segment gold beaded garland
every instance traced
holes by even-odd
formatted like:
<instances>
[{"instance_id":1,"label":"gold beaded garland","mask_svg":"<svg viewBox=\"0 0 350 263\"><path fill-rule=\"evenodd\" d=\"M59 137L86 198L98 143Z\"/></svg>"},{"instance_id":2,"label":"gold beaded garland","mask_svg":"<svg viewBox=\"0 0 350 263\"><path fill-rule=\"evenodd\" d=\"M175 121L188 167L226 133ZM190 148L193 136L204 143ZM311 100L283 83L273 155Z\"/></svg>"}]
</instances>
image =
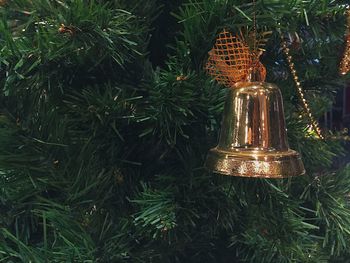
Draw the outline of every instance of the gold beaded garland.
<instances>
[{"instance_id":1,"label":"gold beaded garland","mask_svg":"<svg viewBox=\"0 0 350 263\"><path fill-rule=\"evenodd\" d=\"M340 67L339 68L340 74L344 75L347 74L350 70L350 10L349 8L346 12L347 18L347 32L346 41L346 45L343 57L340 63Z\"/></svg>"},{"instance_id":2,"label":"gold beaded garland","mask_svg":"<svg viewBox=\"0 0 350 263\"><path fill-rule=\"evenodd\" d=\"M313 129L316 133L319 138L324 139L324 137L318 123L315 119L311 112L311 110L305 98L304 92L298 77L297 72L294 65L292 56L289 54L290 50L287 46L287 44L283 38L282 36L282 45L284 54L286 55L290 70L292 74L297 90L300 99L305 112L310 122Z\"/></svg>"}]
</instances>

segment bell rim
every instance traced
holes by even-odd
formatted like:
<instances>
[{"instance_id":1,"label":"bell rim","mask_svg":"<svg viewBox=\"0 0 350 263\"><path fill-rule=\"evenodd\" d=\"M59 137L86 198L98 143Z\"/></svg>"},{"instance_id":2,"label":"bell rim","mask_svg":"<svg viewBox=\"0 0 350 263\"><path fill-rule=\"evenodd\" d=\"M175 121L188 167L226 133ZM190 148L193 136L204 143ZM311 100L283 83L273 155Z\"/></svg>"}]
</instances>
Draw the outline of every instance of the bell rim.
<instances>
[{"instance_id":1,"label":"bell rim","mask_svg":"<svg viewBox=\"0 0 350 263\"><path fill-rule=\"evenodd\" d=\"M229 176L231 176L261 178L286 178L304 175L305 171L303 163L298 152L290 149L286 151L255 151L257 150L250 151L230 152L214 148L208 154L205 166L214 173Z\"/></svg>"},{"instance_id":2,"label":"bell rim","mask_svg":"<svg viewBox=\"0 0 350 263\"><path fill-rule=\"evenodd\" d=\"M210 152L228 156L232 158L251 158L251 160L270 159L276 159L280 160L282 158L289 158L292 156L300 156L298 152L289 148L285 150L266 149L256 148L236 148L228 150L221 149L218 147L216 147L212 149L211 148Z\"/></svg>"}]
</instances>

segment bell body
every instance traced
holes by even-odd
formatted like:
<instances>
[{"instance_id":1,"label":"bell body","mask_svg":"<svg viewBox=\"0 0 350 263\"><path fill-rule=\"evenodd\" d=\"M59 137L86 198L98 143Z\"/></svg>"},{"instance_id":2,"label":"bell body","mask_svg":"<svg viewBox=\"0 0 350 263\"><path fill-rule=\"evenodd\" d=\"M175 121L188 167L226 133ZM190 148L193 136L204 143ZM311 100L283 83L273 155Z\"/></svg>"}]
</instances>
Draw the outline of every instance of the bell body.
<instances>
[{"instance_id":1,"label":"bell body","mask_svg":"<svg viewBox=\"0 0 350 263\"><path fill-rule=\"evenodd\" d=\"M301 175L305 173L304 167L299 155L296 151L289 149L286 132L282 98L280 91L277 86L269 83L261 82L240 82L235 84L234 88L230 88L226 101L224 111L219 142L218 146L210 151L207 158L206 166L211 170L216 173L227 175L249 177L280 178Z\"/></svg>"}]
</instances>

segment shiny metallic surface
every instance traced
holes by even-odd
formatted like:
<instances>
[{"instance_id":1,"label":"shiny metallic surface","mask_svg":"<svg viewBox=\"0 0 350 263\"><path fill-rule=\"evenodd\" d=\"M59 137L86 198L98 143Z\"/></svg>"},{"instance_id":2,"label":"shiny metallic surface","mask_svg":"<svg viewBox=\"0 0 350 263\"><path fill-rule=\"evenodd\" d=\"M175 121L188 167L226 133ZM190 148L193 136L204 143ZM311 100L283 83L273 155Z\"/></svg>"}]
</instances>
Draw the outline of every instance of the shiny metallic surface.
<instances>
[{"instance_id":1,"label":"shiny metallic surface","mask_svg":"<svg viewBox=\"0 0 350 263\"><path fill-rule=\"evenodd\" d=\"M280 178L301 175L305 173L303 164L298 153L289 149L286 133L285 123L281 93L275 85L263 82L240 82L235 84L234 88L231 88L227 97L223 116L221 132L218 146L209 152L206 165L209 169L216 173L235 176L274 178Z\"/></svg>"}]
</instances>

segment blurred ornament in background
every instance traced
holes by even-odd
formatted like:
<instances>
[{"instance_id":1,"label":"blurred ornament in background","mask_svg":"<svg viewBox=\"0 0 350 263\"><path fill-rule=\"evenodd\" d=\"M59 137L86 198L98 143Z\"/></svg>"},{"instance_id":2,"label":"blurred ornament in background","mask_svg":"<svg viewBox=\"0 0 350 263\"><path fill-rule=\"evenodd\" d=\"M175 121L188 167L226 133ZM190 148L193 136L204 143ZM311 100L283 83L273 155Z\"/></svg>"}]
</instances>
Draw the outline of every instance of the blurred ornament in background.
<instances>
[{"instance_id":1,"label":"blurred ornament in background","mask_svg":"<svg viewBox=\"0 0 350 263\"><path fill-rule=\"evenodd\" d=\"M259 60L262 50L259 43L254 43L254 48L249 47L242 33L235 36L224 30L218 37L213 49L209 53L209 58L206 68L209 74L213 76L215 80L229 88L224 110L220 135L218 146L210 150L206 163L206 167L216 173L233 176L269 178L280 178L301 175L306 172L298 152L289 149L286 132L282 98L281 93L277 86L265 82L266 70ZM257 41L255 33L252 40Z\"/></svg>"},{"instance_id":2,"label":"blurred ornament in background","mask_svg":"<svg viewBox=\"0 0 350 263\"><path fill-rule=\"evenodd\" d=\"M347 20L347 28L346 39L346 43L343 57L340 63L340 69L339 67L340 74L344 75L348 73L350 70L350 10L349 8L346 12Z\"/></svg>"}]
</instances>

